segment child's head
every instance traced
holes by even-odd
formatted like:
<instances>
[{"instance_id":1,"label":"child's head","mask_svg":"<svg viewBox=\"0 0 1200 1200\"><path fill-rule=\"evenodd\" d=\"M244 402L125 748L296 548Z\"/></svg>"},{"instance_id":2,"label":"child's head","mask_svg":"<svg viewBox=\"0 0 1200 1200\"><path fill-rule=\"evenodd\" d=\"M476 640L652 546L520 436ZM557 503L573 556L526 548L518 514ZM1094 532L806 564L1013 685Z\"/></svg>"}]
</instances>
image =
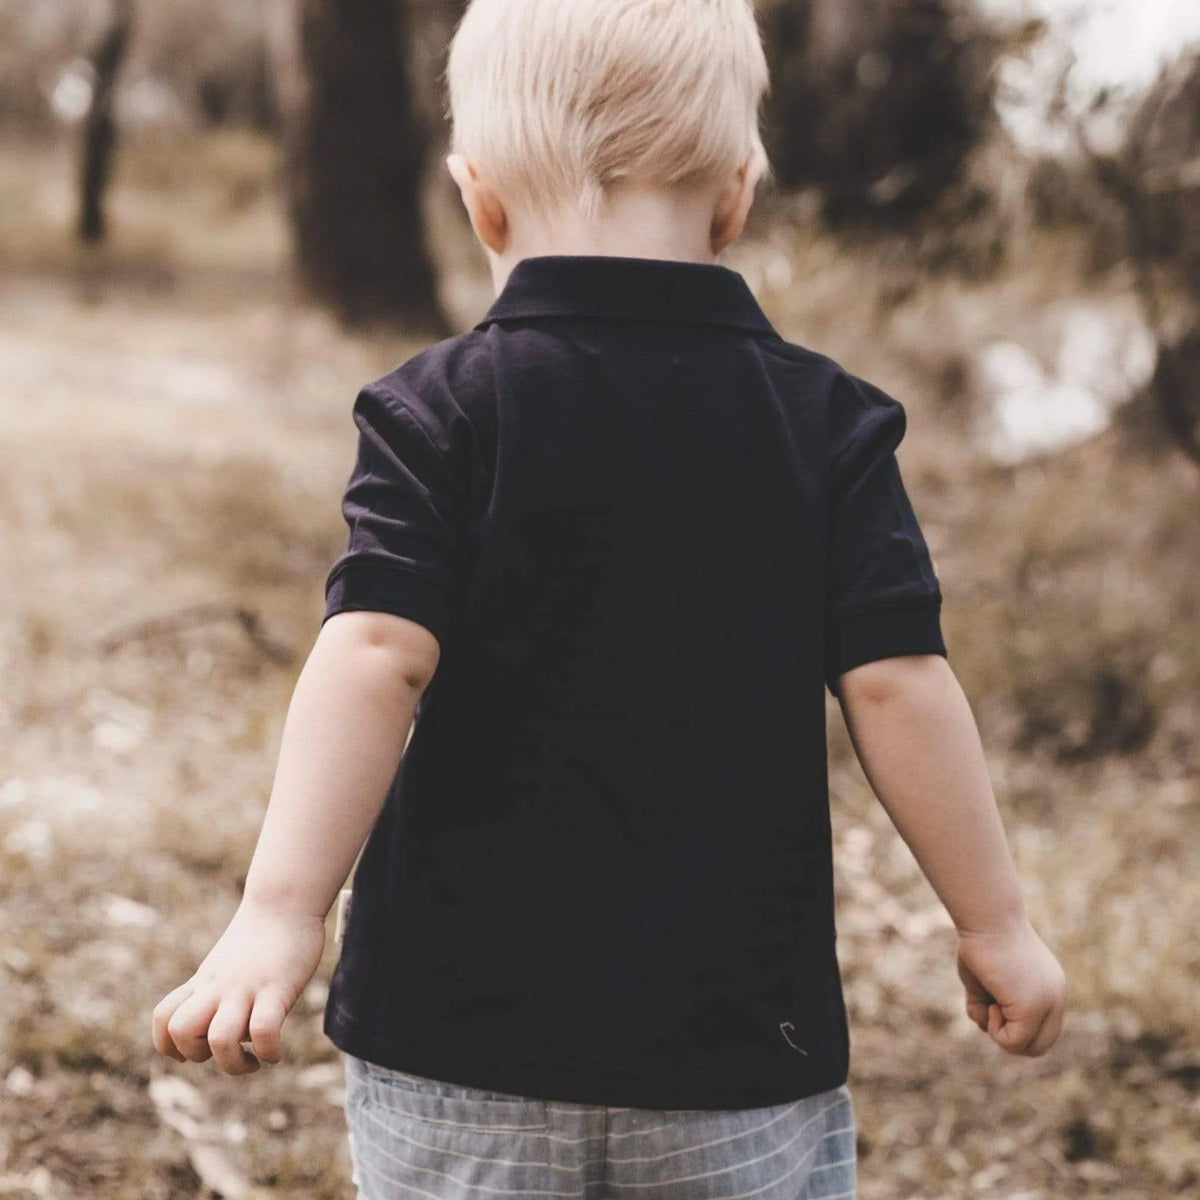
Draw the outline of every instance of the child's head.
<instances>
[{"instance_id":1,"label":"child's head","mask_svg":"<svg viewBox=\"0 0 1200 1200\"><path fill-rule=\"evenodd\" d=\"M769 85L768 69L751 0L472 0L451 44L447 70L453 153L468 160L506 205L544 219L568 210L591 222L602 216L613 189L627 183L665 190L723 183L744 167L755 180L768 166L759 130L759 109Z\"/></svg>"}]
</instances>

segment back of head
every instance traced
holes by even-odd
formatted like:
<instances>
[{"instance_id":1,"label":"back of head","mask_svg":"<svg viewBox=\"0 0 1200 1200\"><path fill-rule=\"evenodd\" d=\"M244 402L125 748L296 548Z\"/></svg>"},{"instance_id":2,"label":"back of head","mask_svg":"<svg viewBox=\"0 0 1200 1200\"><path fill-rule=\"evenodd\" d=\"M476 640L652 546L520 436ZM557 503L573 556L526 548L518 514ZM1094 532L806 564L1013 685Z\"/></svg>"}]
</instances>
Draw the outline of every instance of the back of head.
<instances>
[{"instance_id":1,"label":"back of head","mask_svg":"<svg viewBox=\"0 0 1200 1200\"><path fill-rule=\"evenodd\" d=\"M600 215L610 189L624 181L665 188L723 179L752 158L767 166L759 129L759 109L769 86L769 73L751 0L472 0L454 35L447 68L453 151L470 159L504 197L542 215L573 206L589 220Z\"/></svg>"}]
</instances>

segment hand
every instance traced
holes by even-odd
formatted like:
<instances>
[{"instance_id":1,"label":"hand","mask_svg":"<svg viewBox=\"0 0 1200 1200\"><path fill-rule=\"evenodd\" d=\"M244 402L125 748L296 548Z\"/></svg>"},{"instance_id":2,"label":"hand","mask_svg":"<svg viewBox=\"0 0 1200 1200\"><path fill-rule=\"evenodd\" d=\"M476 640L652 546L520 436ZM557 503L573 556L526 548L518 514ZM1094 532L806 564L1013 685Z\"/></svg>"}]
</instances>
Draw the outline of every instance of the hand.
<instances>
[{"instance_id":1,"label":"hand","mask_svg":"<svg viewBox=\"0 0 1200 1200\"><path fill-rule=\"evenodd\" d=\"M262 1062L278 1063L282 1058L280 1034L282 1023L319 965L325 942L324 919L242 902L226 930L190 979L162 999L153 1012L153 1043L159 1052L178 1061L204 1062L212 1056L227 1075L242 1075L259 1069ZM242 1041L252 1042L253 1054L242 1048Z\"/></svg>"},{"instance_id":2,"label":"hand","mask_svg":"<svg viewBox=\"0 0 1200 1200\"><path fill-rule=\"evenodd\" d=\"M966 991L967 1016L1008 1053L1034 1057L1045 1054L1060 1036L1067 993L1067 979L1059 963L1027 921L1011 930L992 933L959 933L957 969Z\"/></svg>"}]
</instances>

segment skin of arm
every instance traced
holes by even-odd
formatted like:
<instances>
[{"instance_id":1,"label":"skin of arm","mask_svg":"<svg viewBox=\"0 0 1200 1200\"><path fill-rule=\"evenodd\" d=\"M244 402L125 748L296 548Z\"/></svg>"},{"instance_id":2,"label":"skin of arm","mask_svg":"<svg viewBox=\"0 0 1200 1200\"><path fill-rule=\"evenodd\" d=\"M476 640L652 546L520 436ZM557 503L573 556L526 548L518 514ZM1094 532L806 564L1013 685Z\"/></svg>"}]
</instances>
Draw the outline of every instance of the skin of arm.
<instances>
[{"instance_id":1,"label":"skin of arm","mask_svg":"<svg viewBox=\"0 0 1200 1200\"><path fill-rule=\"evenodd\" d=\"M1031 926L1019 889L1014 866L994 797L978 730L968 701L947 659L940 655L915 655L875 660L845 672L838 681L838 695L853 747L871 786L949 914L958 933L957 968L965 990L967 1015L1007 1052L1031 1056L1045 1054L1060 1034L1068 986L1062 968Z\"/></svg>"},{"instance_id":2,"label":"skin of arm","mask_svg":"<svg viewBox=\"0 0 1200 1200\"><path fill-rule=\"evenodd\" d=\"M273 787L240 905L226 930L191 978L162 999L153 1013L153 1041L159 1052L180 1061L202 1062L212 1056L227 1074L243 1074L281 1059L280 1026L318 966L325 943L325 919L383 805L401 758L417 704L436 670L440 652L436 638L420 624L388 613L342 612L325 621L297 681L285 721ZM242 1048L242 1041L251 1041L253 1055Z\"/></svg>"}]
</instances>

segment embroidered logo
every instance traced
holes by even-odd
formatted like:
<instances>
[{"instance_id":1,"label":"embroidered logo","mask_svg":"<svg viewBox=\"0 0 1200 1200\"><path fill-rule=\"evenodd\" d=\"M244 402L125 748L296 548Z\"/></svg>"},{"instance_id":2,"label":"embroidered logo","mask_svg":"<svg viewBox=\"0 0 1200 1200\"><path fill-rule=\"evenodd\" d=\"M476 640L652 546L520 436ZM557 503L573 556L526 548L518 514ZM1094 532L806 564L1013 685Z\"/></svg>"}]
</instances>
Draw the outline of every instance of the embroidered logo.
<instances>
[{"instance_id":1,"label":"embroidered logo","mask_svg":"<svg viewBox=\"0 0 1200 1200\"><path fill-rule=\"evenodd\" d=\"M795 1027L793 1023L789 1021L782 1021L779 1026L780 1032L789 1046L794 1050L803 1055L807 1056L808 1052L798 1045L797 1045L792 1036L795 1032Z\"/></svg>"}]
</instances>

